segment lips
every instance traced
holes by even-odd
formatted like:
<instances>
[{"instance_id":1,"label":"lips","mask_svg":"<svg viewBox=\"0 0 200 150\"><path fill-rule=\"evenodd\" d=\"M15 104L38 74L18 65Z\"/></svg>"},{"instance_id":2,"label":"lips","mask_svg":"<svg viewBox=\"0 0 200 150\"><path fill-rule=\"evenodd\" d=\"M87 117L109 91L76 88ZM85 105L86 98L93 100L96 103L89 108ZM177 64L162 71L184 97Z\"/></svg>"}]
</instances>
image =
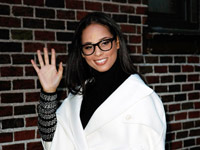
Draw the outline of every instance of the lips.
<instances>
[{"instance_id":1,"label":"lips","mask_svg":"<svg viewBox=\"0 0 200 150\"><path fill-rule=\"evenodd\" d=\"M94 61L96 65L104 65L106 63L107 59L108 58L106 58L97 60Z\"/></svg>"}]
</instances>

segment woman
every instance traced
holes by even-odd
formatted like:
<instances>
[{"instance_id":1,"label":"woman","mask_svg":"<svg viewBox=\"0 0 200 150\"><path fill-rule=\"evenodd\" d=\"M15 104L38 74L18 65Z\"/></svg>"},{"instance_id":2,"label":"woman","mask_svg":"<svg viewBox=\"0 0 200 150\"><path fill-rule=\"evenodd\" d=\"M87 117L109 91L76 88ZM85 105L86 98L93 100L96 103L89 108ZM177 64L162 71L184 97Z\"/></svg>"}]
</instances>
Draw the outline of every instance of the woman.
<instances>
[{"instance_id":1,"label":"woman","mask_svg":"<svg viewBox=\"0 0 200 150\"><path fill-rule=\"evenodd\" d=\"M43 89L41 93L40 102L38 111L39 115L39 129L43 144L45 150L124 150L128 149L147 150L163 150L165 146L166 122L164 109L161 101L154 91L147 86L136 72L130 60L122 33L116 23L109 17L103 13L91 13L81 20L77 29L72 43L73 47L69 52L69 59L67 65L66 78L69 95L57 110L56 91L62 77L63 68L61 62L57 71L55 65L55 50L52 49L51 64L49 62L48 53L46 48L44 48L44 63L40 51L37 52L39 61L41 67L40 70L32 59L32 63L39 77Z\"/></svg>"}]
</instances>

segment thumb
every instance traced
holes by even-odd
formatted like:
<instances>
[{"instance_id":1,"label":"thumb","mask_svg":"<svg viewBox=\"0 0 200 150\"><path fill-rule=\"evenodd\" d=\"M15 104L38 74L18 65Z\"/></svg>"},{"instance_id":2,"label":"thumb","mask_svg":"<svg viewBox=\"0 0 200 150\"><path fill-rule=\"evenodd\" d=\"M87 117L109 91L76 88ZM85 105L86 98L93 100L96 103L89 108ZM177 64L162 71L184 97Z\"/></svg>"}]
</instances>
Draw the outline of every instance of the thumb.
<instances>
[{"instance_id":1,"label":"thumb","mask_svg":"<svg viewBox=\"0 0 200 150\"><path fill-rule=\"evenodd\" d=\"M61 80L63 72L63 67L62 62L60 62L58 72L58 74Z\"/></svg>"}]
</instances>

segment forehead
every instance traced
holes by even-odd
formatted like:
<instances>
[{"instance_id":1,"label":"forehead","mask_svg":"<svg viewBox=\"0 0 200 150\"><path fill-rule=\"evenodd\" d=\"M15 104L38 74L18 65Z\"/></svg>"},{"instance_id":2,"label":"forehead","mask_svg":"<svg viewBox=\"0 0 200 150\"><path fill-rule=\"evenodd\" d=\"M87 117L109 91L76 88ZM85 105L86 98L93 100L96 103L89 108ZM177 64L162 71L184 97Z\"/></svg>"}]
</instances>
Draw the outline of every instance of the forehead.
<instances>
[{"instance_id":1,"label":"forehead","mask_svg":"<svg viewBox=\"0 0 200 150\"><path fill-rule=\"evenodd\" d=\"M91 24L84 29L82 33L82 43L87 42L97 42L101 39L106 37L110 37L113 35L110 32L109 28L105 25L97 24L98 23L95 23Z\"/></svg>"}]
</instances>

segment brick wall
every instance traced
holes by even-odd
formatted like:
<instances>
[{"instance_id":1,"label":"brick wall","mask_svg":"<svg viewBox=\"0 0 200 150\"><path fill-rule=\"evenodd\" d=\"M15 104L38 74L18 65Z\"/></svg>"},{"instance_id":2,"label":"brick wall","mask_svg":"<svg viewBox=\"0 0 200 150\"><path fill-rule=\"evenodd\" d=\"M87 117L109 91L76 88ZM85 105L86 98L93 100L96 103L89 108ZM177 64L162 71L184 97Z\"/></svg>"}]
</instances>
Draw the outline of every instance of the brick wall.
<instances>
[{"instance_id":1,"label":"brick wall","mask_svg":"<svg viewBox=\"0 0 200 150\"><path fill-rule=\"evenodd\" d=\"M10 150L14 149L21 150L42 150L40 139L37 129L37 106L39 97L40 85L35 72L30 63L30 59L36 60L36 50L44 47L55 48L57 53L57 62L61 61L65 62L67 58L67 50L77 23L86 13L93 11L103 11L111 15L120 25L126 37L132 59L140 72L145 75L150 85L162 98L167 114L168 127L166 149L194 149L200 146L200 101L200 74L200 56L194 55L171 55L143 54L143 38L142 38L144 27L148 27L145 23L147 18L146 14L148 7L146 0L116 0L88 1L61 0L57 1L47 0L39 0L35 1L29 0L0 0L0 150ZM64 85L59 86L60 100L66 97Z\"/></svg>"}]
</instances>

